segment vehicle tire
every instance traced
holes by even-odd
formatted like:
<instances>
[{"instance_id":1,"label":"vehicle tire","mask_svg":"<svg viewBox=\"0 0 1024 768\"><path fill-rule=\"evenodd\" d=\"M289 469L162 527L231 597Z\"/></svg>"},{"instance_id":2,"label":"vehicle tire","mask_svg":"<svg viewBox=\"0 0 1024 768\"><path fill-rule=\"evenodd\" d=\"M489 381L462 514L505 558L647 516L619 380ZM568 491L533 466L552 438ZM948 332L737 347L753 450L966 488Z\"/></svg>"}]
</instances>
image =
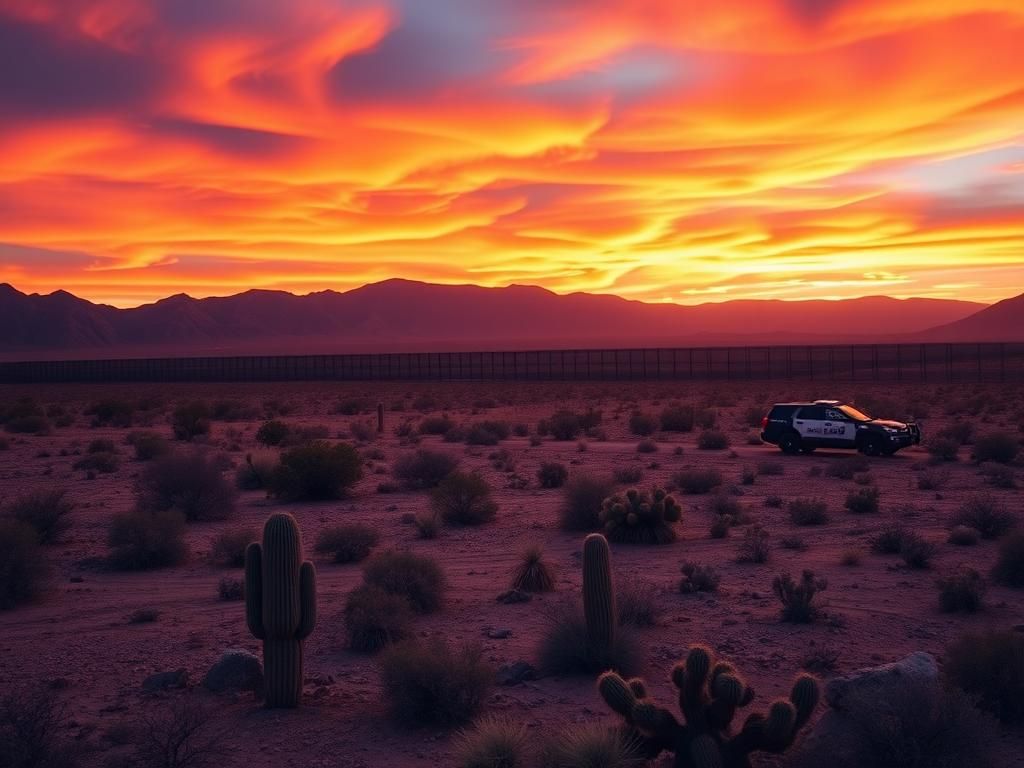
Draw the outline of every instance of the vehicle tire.
<instances>
[{"instance_id":1,"label":"vehicle tire","mask_svg":"<svg viewBox=\"0 0 1024 768\"><path fill-rule=\"evenodd\" d=\"M879 456L882 452L882 446L881 442L877 437L871 436L866 436L861 442L859 446L859 451L866 456Z\"/></svg>"},{"instance_id":2,"label":"vehicle tire","mask_svg":"<svg viewBox=\"0 0 1024 768\"><path fill-rule=\"evenodd\" d=\"M795 432L788 432L781 436L778 444L780 449L783 452L790 455L798 454L801 449L801 437Z\"/></svg>"},{"instance_id":3,"label":"vehicle tire","mask_svg":"<svg viewBox=\"0 0 1024 768\"><path fill-rule=\"evenodd\" d=\"M816 449L817 446L801 446L800 452L806 455L812 454Z\"/></svg>"}]
</instances>

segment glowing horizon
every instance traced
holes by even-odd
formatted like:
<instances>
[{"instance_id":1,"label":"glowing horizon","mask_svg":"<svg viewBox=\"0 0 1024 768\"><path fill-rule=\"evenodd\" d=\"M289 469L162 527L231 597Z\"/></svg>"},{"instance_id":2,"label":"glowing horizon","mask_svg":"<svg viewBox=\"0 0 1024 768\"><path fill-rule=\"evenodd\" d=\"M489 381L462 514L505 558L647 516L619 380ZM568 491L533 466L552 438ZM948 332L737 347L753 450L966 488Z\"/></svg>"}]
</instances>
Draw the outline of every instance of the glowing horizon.
<instances>
[{"instance_id":1,"label":"glowing horizon","mask_svg":"<svg viewBox=\"0 0 1024 768\"><path fill-rule=\"evenodd\" d=\"M831 299L876 295L957 298L989 303L1024 292L1024 30L1024 6L1017 0L728 0L711 5L677 0L435 0L39 0L0 0L0 280L30 293L63 289L96 302L129 307L181 292L201 298L259 288L293 291L346 290L391 277L492 286L522 284L689 304L740 298Z\"/></svg>"}]
</instances>

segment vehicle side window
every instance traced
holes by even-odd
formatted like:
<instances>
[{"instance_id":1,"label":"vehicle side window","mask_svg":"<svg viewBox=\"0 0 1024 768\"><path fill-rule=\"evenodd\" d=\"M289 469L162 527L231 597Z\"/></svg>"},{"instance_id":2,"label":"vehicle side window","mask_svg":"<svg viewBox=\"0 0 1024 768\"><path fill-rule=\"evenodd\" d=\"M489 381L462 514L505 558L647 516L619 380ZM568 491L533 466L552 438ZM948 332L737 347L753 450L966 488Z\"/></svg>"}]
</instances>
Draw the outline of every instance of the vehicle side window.
<instances>
[{"instance_id":1,"label":"vehicle side window","mask_svg":"<svg viewBox=\"0 0 1024 768\"><path fill-rule=\"evenodd\" d=\"M825 409L821 407L813 406L801 408L797 415L797 418L808 420L814 420L821 421L825 419Z\"/></svg>"},{"instance_id":2,"label":"vehicle side window","mask_svg":"<svg viewBox=\"0 0 1024 768\"><path fill-rule=\"evenodd\" d=\"M826 409L826 420L839 421L845 419L844 415L840 412L836 410L832 409Z\"/></svg>"}]
</instances>

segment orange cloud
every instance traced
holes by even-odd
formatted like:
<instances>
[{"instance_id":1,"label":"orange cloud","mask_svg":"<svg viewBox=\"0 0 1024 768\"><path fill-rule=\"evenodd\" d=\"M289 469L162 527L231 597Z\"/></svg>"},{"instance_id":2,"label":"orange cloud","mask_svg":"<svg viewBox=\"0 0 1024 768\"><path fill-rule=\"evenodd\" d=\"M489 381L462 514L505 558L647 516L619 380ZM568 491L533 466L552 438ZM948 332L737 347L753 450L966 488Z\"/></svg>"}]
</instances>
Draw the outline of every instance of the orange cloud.
<instances>
[{"instance_id":1,"label":"orange cloud","mask_svg":"<svg viewBox=\"0 0 1024 768\"><path fill-rule=\"evenodd\" d=\"M0 0L0 278L26 290L67 289L93 299L131 305L181 290L203 296L260 287L295 290L344 289L391 276L492 285L532 282L559 291L608 291L652 301L694 302L745 297L839 297L881 293L993 300L1024 291L1024 195L1018 177L1024 162L1024 7L1016 0L725 0L712 4L674 0L570 0L492 4L460 0L295 0L289 4L236 0Z\"/></svg>"}]
</instances>

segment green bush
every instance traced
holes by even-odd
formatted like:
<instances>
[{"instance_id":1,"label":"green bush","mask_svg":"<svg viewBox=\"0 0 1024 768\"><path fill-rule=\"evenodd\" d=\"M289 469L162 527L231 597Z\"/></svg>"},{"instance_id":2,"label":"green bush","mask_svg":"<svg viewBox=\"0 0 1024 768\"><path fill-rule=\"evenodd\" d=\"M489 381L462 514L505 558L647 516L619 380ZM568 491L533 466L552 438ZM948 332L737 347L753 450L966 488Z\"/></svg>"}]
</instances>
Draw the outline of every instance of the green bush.
<instances>
[{"instance_id":1,"label":"green bush","mask_svg":"<svg viewBox=\"0 0 1024 768\"><path fill-rule=\"evenodd\" d=\"M340 564L359 562L368 557L373 547L379 543L380 537L378 532L373 528L365 524L355 523L328 527L321 530L317 537L315 545L315 551L322 554L328 554L332 556L334 562Z\"/></svg>"},{"instance_id":2,"label":"green bush","mask_svg":"<svg viewBox=\"0 0 1024 768\"><path fill-rule=\"evenodd\" d=\"M981 575L974 569L961 565L955 572L937 581L940 609L944 612L960 612L973 613L981 609L986 586L984 580Z\"/></svg>"},{"instance_id":3,"label":"green bush","mask_svg":"<svg viewBox=\"0 0 1024 768\"><path fill-rule=\"evenodd\" d=\"M712 468L708 469L691 469L681 471L674 476L673 483L688 494L705 494L722 484L722 476L718 470Z\"/></svg>"},{"instance_id":4,"label":"green bush","mask_svg":"<svg viewBox=\"0 0 1024 768\"><path fill-rule=\"evenodd\" d=\"M14 519L0 518L0 610L9 609L21 604L35 600L42 594L49 572L40 553L37 533L30 525Z\"/></svg>"},{"instance_id":5,"label":"green bush","mask_svg":"<svg viewBox=\"0 0 1024 768\"><path fill-rule=\"evenodd\" d=\"M397 481L408 490L416 490L434 488L448 475L456 469L459 463L459 459L448 453L426 449L420 449L413 453L404 454L396 459L393 466L393 473Z\"/></svg>"},{"instance_id":6,"label":"green bush","mask_svg":"<svg viewBox=\"0 0 1024 768\"><path fill-rule=\"evenodd\" d=\"M375 554L364 567L364 582L377 586L389 593L402 596L407 599L413 610L421 614L433 613L441 607L447 586L447 580L441 568L434 559L406 551L391 551Z\"/></svg>"},{"instance_id":7,"label":"green bush","mask_svg":"<svg viewBox=\"0 0 1024 768\"><path fill-rule=\"evenodd\" d=\"M442 518L445 523L461 525L477 525L492 521L497 513L497 505L492 498L490 488L484 478L478 474L453 471L443 478L431 494L430 502L432 510Z\"/></svg>"},{"instance_id":8,"label":"green bush","mask_svg":"<svg viewBox=\"0 0 1024 768\"><path fill-rule=\"evenodd\" d=\"M65 489L33 491L19 497L10 503L3 514L28 525L35 531L39 543L45 545L57 542L70 526L69 516L74 508L74 504L69 500Z\"/></svg>"},{"instance_id":9,"label":"green bush","mask_svg":"<svg viewBox=\"0 0 1024 768\"><path fill-rule=\"evenodd\" d=\"M344 610L345 626L348 648L358 652L374 652L391 643L399 642L409 636L412 622L412 613L408 600L401 595L393 594L376 585L362 584L349 594Z\"/></svg>"},{"instance_id":10,"label":"green bush","mask_svg":"<svg viewBox=\"0 0 1024 768\"><path fill-rule=\"evenodd\" d=\"M209 521L226 519L234 513L236 493L231 484L224 478L218 461L201 450L170 454L150 463L140 475L137 486L137 507L144 512L159 512L174 510L181 512L188 521Z\"/></svg>"},{"instance_id":11,"label":"green bush","mask_svg":"<svg viewBox=\"0 0 1024 768\"><path fill-rule=\"evenodd\" d=\"M211 414L209 406L204 401L195 401L182 405L175 409L172 416L172 427L175 438L184 441L191 441L198 437L209 434Z\"/></svg>"},{"instance_id":12,"label":"green bush","mask_svg":"<svg viewBox=\"0 0 1024 768\"><path fill-rule=\"evenodd\" d=\"M479 713L494 682L494 670L483 658L479 648L467 645L452 649L438 637L429 642L407 641L392 645L384 650L381 659L381 684L393 719L402 726L411 727L430 725L444 727L461 725L469 721Z\"/></svg>"},{"instance_id":13,"label":"green bush","mask_svg":"<svg viewBox=\"0 0 1024 768\"><path fill-rule=\"evenodd\" d=\"M1015 459L1020 449L1020 444L1015 436L1006 432L992 432L976 439L972 453L972 460L979 462L991 461L1007 465Z\"/></svg>"},{"instance_id":14,"label":"green bush","mask_svg":"<svg viewBox=\"0 0 1024 768\"><path fill-rule=\"evenodd\" d=\"M282 453L279 463L270 477L268 488L270 495L287 501L304 500L328 500L341 498L348 489L362 477L362 461L357 450L352 445L345 443L333 444L319 440L292 448Z\"/></svg>"},{"instance_id":15,"label":"green bush","mask_svg":"<svg viewBox=\"0 0 1024 768\"><path fill-rule=\"evenodd\" d=\"M977 699L980 707L992 713L1004 723L1012 724L1024 721L1024 634L1010 630L993 630L988 632L966 634L947 647L943 669L948 682Z\"/></svg>"},{"instance_id":16,"label":"green bush","mask_svg":"<svg viewBox=\"0 0 1024 768\"><path fill-rule=\"evenodd\" d=\"M566 468L563 464L555 462L543 462L537 472L538 482L542 488L558 488L563 486L568 477L568 472Z\"/></svg>"},{"instance_id":17,"label":"green bush","mask_svg":"<svg viewBox=\"0 0 1024 768\"><path fill-rule=\"evenodd\" d=\"M116 514L111 520L108 538L111 566L121 570L144 570L176 565L184 561L187 556L187 548L184 540L185 520L183 513L175 509L152 511L138 510Z\"/></svg>"},{"instance_id":18,"label":"green bush","mask_svg":"<svg viewBox=\"0 0 1024 768\"><path fill-rule=\"evenodd\" d=\"M607 479L583 474L574 476L563 486L563 499L559 511L559 522L561 529L569 531L592 531L598 529L601 524L599 517L604 499L611 495L614 485Z\"/></svg>"},{"instance_id":19,"label":"green bush","mask_svg":"<svg viewBox=\"0 0 1024 768\"><path fill-rule=\"evenodd\" d=\"M1024 587L1024 531L1018 531L1009 535L1001 542L996 563L993 570L993 576L998 583L1012 587Z\"/></svg>"}]
</instances>

